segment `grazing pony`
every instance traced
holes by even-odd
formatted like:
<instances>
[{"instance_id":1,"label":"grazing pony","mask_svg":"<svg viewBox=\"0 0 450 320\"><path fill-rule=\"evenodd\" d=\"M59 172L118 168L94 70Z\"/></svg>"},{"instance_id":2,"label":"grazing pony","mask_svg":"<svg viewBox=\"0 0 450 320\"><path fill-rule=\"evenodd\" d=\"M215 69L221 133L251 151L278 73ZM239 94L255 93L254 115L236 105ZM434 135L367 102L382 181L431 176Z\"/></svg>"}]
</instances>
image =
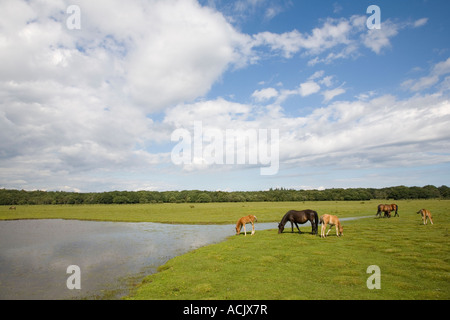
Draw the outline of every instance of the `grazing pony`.
<instances>
[{"instance_id":1,"label":"grazing pony","mask_svg":"<svg viewBox=\"0 0 450 320\"><path fill-rule=\"evenodd\" d=\"M390 218L391 216L391 211L395 211L395 213L394 218L395 216L399 216L398 213L398 206L395 204L388 205L386 204L381 204L379 205L378 206L378 212L377 210L376 216L380 216L381 218L381 212L384 212L384 217L388 216L386 217Z\"/></svg>"},{"instance_id":2,"label":"grazing pony","mask_svg":"<svg viewBox=\"0 0 450 320\"><path fill-rule=\"evenodd\" d=\"M331 229L334 225L336 229L336 235L339 236L343 235L343 228L337 216L333 215L326 214L320 217L320 223L322 224L321 229L321 237L326 237L331 230ZM325 235L326 228L328 224L330 227L327 233Z\"/></svg>"},{"instance_id":3,"label":"grazing pony","mask_svg":"<svg viewBox=\"0 0 450 320\"><path fill-rule=\"evenodd\" d=\"M249 216L245 216L239 219L236 225L236 235L239 235L240 233L241 228L243 225L244 230L244 234L246 237L246 226L244 226L248 223L251 223L252 225L252 231L251 235L254 235L255 232L254 223L255 222L257 221L257 217L254 215L247 215Z\"/></svg>"},{"instance_id":4,"label":"grazing pony","mask_svg":"<svg viewBox=\"0 0 450 320\"><path fill-rule=\"evenodd\" d=\"M15 206L11 206L10 208L9 206L9 210L16 210L16 207Z\"/></svg>"},{"instance_id":5,"label":"grazing pony","mask_svg":"<svg viewBox=\"0 0 450 320\"><path fill-rule=\"evenodd\" d=\"M316 211L307 209L302 211L291 210L286 213L283 217L281 221L278 225L278 232L279 234L283 232L285 224L289 221L291 222L291 231L293 234L293 224L295 224L300 234L302 234L297 224L298 223L303 224L310 220L312 227L312 234L317 234L318 228L318 215Z\"/></svg>"},{"instance_id":6,"label":"grazing pony","mask_svg":"<svg viewBox=\"0 0 450 320\"><path fill-rule=\"evenodd\" d=\"M418 215L420 213L422 215L422 219L425 226L427 223L427 219L429 219L431 223L432 224L433 224L431 212L428 210L426 209L422 209L417 212Z\"/></svg>"}]
</instances>

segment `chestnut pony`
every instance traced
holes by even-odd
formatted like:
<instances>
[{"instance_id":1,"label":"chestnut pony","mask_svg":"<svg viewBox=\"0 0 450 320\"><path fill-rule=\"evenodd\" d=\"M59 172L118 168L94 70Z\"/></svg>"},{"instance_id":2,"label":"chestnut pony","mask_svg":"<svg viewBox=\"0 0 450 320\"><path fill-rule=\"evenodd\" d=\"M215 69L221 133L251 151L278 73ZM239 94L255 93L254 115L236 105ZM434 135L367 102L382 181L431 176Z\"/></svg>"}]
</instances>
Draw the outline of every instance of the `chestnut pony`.
<instances>
[{"instance_id":1,"label":"chestnut pony","mask_svg":"<svg viewBox=\"0 0 450 320\"><path fill-rule=\"evenodd\" d=\"M321 231L321 237L326 237L331 230L331 229L334 225L336 229L336 235L339 236L343 235L343 228L337 216L333 215L326 214L320 217L320 223L322 224ZM327 233L325 234L326 229L327 225L331 225Z\"/></svg>"},{"instance_id":2,"label":"chestnut pony","mask_svg":"<svg viewBox=\"0 0 450 320\"><path fill-rule=\"evenodd\" d=\"M420 213L422 216L423 222L425 226L427 223L427 219L429 219L431 223L432 224L433 224L431 212L429 210L425 209L422 209L417 212L418 215Z\"/></svg>"},{"instance_id":3,"label":"chestnut pony","mask_svg":"<svg viewBox=\"0 0 450 320\"><path fill-rule=\"evenodd\" d=\"M239 235L240 233L241 228L243 225L244 230L244 234L246 237L246 226L244 226L248 223L251 223L252 225L252 233L250 234L254 235L255 232L254 223L255 222L257 221L257 217L254 215L247 215L249 216L245 216L239 219L236 225L236 234Z\"/></svg>"},{"instance_id":4,"label":"chestnut pony","mask_svg":"<svg viewBox=\"0 0 450 320\"><path fill-rule=\"evenodd\" d=\"M384 212L384 217L388 216L386 217L390 218L391 216L391 211L395 211L395 213L394 218L395 216L399 216L398 213L398 206L395 204L388 205L386 204L381 204L379 205L378 206L378 212L377 210L376 216L380 216L381 218L381 212Z\"/></svg>"}]
</instances>

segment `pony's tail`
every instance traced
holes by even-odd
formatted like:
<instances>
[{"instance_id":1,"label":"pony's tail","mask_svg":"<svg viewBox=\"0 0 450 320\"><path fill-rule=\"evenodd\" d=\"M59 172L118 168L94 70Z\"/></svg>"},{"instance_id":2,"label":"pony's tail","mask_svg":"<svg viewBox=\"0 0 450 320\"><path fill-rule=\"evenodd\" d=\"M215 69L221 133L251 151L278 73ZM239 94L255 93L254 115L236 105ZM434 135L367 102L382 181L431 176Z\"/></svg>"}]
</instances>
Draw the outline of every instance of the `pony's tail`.
<instances>
[{"instance_id":1,"label":"pony's tail","mask_svg":"<svg viewBox=\"0 0 450 320\"><path fill-rule=\"evenodd\" d=\"M316 230L315 234L317 234L318 230L318 224L319 226L318 220L318 216L317 212L314 211L314 216L316 228L315 232ZM322 219L321 222L323 222Z\"/></svg>"}]
</instances>

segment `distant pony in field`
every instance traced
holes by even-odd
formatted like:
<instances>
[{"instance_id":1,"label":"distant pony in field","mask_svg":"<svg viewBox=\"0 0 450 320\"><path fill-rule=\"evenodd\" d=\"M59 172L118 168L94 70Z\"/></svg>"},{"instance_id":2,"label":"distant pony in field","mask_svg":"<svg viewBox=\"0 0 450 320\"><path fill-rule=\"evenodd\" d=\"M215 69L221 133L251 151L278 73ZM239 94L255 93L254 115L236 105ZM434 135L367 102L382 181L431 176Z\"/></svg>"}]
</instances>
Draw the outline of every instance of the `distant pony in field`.
<instances>
[{"instance_id":1,"label":"distant pony in field","mask_svg":"<svg viewBox=\"0 0 450 320\"><path fill-rule=\"evenodd\" d=\"M378 206L378 212L377 210L376 216L380 216L381 218L381 212L384 212L384 217L388 216L386 217L390 218L391 216L391 211L395 211L395 213L394 218L395 216L399 216L398 213L398 206L395 204L388 205L386 204L381 204L379 205Z\"/></svg>"},{"instance_id":2,"label":"distant pony in field","mask_svg":"<svg viewBox=\"0 0 450 320\"><path fill-rule=\"evenodd\" d=\"M254 215L247 215L249 216L245 216L239 219L236 225L236 235L239 235L242 227L244 228L244 234L246 237L246 225L247 223L251 223L252 225L252 231L251 235L254 235L255 231L254 222L258 221L257 220L257 217Z\"/></svg>"},{"instance_id":3,"label":"distant pony in field","mask_svg":"<svg viewBox=\"0 0 450 320\"><path fill-rule=\"evenodd\" d=\"M422 209L417 212L418 215L419 213L421 214L424 225L428 224L427 223L427 219L429 219L431 223L432 224L433 224L431 212L429 210L425 209Z\"/></svg>"},{"instance_id":4,"label":"distant pony in field","mask_svg":"<svg viewBox=\"0 0 450 320\"><path fill-rule=\"evenodd\" d=\"M16 210L16 207L15 206L11 206L10 208L9 206L9 210Z\"/></svg>"},{"instance_id":5,"label":"distant pony in field","mask_svg":"<svg viewBox=\"0 0 450 320\"><path fill-rule=\"evenodd\" d=\"M322 224L321 229L321 237L326 237L331 230L331 229L334 225L336 229L336 235L339 236L343 235L343 228L337 216L333 215L326 214L320 217L320 223ZM330 227L327 233L325 235L326 228L328 224Z\"/></svg>"},{"instance_id":6,"label":"distant pony in field","mask_svg":"<svg viewBox=\"0 0 450 320\"><path fill-rule=\"evenodd\" d=\"M298 211L294 210L288 211L283 217L281 221L278 225L278 232L279 234L283 232L285 224L289 221L291 222L291 232L293 232L293 224L295 224L300 234L302 234L297 224L298 223L303 224L310 220L312 228L312 234L317 234L318 228L318 215L316 211L307 209L309 210Z\"/></svg>"}]
</instances>

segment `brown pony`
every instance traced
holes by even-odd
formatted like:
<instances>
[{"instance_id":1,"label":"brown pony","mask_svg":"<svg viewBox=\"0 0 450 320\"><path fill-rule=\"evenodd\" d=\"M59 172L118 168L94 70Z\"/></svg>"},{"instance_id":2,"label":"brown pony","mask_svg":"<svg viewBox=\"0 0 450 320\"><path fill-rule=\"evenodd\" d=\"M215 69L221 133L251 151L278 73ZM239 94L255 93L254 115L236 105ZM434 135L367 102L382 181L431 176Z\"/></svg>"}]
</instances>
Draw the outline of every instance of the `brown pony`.
<instances>
[{"instance_id":1,"label":"brown pony","mask_svg":"<svg viewBox=\"0 0 450 320\"><path fill-rule=\"evenodd\" d=\"M381 212L384 212L384 217L386 217L386 215L389 219L391 216L391 211L395 211L395 213L394 218L395 216L399 216L398 213L398 206L395 204L388 205L386 204L382 204L378 205L378 210L376 214L377 217L379 215L381 218Z\"/></svg>"},{"instance_id":2,"label":"brown pony","mask_svg":"<svg viewBox=\"0 0 450 320\"><path fill-rule=\"evenodd\" d=\"M252 233L250 234L254 235L255 232L254 223L255 222L257 221L257 217L254 215L247 215L249 216L245 216L239 219L236 225L236 235L239 235L240 233L241 228L243 225L245 235L246 237L246 226L244 226L248 223L251 223L252 225Z\"/></svg>"},{"instance_id":3,"label":"brown pony","mask_svg":"<svg viewBox=\"0 0 450 320\"><path fill-rule=\"evenodd\" d=\"M422 209L417 212L418 215L420 213L422 215L422 219L425 226L427 223L427 219L429 219L431 223L432 224L433 224L431 212L428 210L426 209Z\"/></svg>"},{"instance_id":4,"label":"brown pony","mask_svg":"<svg viewBox=\"0 0 450 320\"><path fill-rule=\"evenodd\" d=\"M16 210L16 207L15 206L11 206L10 208L9 206L9 210Z\"/></svg>"},{"instance_id":5,"label":"brown pony","mask_svg":"<svg viewBox=\"0 0 450 320\"><path fill-rule=\"evenodd\" d=\"M322 224L321 231L321 237L326 237L331 230L331 229L334 225L336 229L336 235L339 236L343 235L343 228L337 216L326 214L320 217L320 223ZM327 225L331 225L327 233L325 234L326 229Z\"/></svg>"}]
</instances>

